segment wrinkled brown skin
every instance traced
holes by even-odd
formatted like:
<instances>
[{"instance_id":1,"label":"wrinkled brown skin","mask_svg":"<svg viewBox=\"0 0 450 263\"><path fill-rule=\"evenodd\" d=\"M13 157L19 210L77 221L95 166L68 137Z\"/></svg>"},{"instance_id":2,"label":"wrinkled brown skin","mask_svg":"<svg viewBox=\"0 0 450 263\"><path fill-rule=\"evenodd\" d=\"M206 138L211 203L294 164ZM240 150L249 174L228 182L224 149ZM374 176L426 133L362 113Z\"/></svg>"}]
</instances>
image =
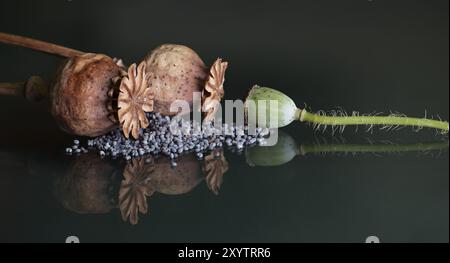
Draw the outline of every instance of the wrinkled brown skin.
<instances>
[{"instance_id":1,"label":"wrinkled brown skin","mask_svg":"<svg viewBox=\"0 0 450 263\"><path fill-rule=\"evenodd\" d=\"M170 195L178 195L188 193L204 179L200 171L200 165L193 155L184 155L179 158L177 167L171 167L171 161L166 158L158 159L154 164L154 172L150 176L149 187L154 190L160 193Z\"/></svg>"},{"instance_id":2,"label":"wrinkled brown skin","mask_svg":"<svg viewBox=\"0 0 450 263\"><path fill-rule=\"evenodd\" d=\"M192 111L193 97L193 92L202 92L208 75L208 69L195 51L183 45L165 44L154 49L145 57L148 84L154 95L154 112L158 112L164 115L170 116L178 114L170 111L170 105L176 100L183 100L189 102Z\"/></svg>"},{"instance_id":3,"label":"wrinkled brown skin","mask_svg":"<svg viewBox=\"0 0 450 263\"><path fill-rule=\"evenodd\" d=\"M114 194L111 190L117 188L120 181L115 182L114 178L116 170L113 166L104 160L100 159L96 153L88 153L77 157L71 161L67 170L61 174L57 175L54 184L54 191L58 199L65 208L73 212L81 214L100 214L107 213L117 207Z\"/></svg>"},{"instance_id":4,"label":"wrinkled brown skin","mask_svg":"<svg viewBox=\"0 0 450 263\"><path fill-rule=\"evenodd\" d=\"M115 128L118 124L108 118L108 111L107 107L108 97L107 93L112 84L111 79L119 75L120 69L112 59L105 55L88 53L68 59L60 69L54 84L50 92L51 106L51 112L61 129L73 135L95 137L107 133Z\"/></svg>"}]
</instances>

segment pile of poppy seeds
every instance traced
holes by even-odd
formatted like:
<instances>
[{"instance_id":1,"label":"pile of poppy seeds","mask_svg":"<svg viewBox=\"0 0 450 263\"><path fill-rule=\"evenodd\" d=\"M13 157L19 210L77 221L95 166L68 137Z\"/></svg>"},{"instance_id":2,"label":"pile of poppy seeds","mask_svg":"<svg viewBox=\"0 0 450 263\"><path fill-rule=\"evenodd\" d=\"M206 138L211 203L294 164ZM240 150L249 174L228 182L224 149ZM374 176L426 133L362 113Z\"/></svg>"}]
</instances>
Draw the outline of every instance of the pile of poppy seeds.
<instances>
[{"instance_id":1,"label":"pile of poppy seeds","mask_svg":"<svg viewBox=\"0 0 450 263\"><path fill-rule=\"evenodd\" d=\"M162 116L159 114L147 113L147 117L149 121L149 126L141 131L141 135L139 139L127 139L119 129L87 141L87 147L81 145L79 140L74 140L74 144L70 147L65 149L67 154L87 153L88 149L93 150L97 150L100 156L109 156L113 158L123 158L127 160L146 155L164 155L172 159L172 164L176 165L176 158L184 153L195 152L198 158L202 159L205 154L217 148L227 147L239 151L248 146L257 144L262 145L266 143L265 138L269 134L269 130L265 128L256 128L253 132L249 132L247 127L243 126L229 125L225 123L218 128L211 124L201 126L198 122L185 120L181 118L174 119L168 116Z\"/></svg>"}]
</instances>

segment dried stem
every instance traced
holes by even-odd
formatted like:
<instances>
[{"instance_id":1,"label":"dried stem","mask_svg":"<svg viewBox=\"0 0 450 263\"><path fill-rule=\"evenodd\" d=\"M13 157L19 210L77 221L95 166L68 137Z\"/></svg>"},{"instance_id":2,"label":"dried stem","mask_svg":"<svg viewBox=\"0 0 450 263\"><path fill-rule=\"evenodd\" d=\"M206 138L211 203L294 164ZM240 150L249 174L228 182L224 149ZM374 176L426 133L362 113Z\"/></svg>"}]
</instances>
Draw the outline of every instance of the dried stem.
<instances>
[{"instance_id":1,"label":"dried stem","mask_svg":"<svg viewBox=\"0 0 450 263\"><path fill-rule=\"evenodd\" d=\"M8 83L0 83L0 95L21 96L25 97L27 100L36 102L42 100L48 96L48 86L46 82L42 78L38 76L31 76L27 81Z\"/></svg>"},{"instance_id":2,"label":"dried stem","mask_svg":"<svg viewBox=\"0 0 450 263\"><path fill-rule=\"evenodd\" d=\"M0 95L7 95L18 96L23 94L23 92L25 85L26 82L15 82L13 83L0 83Z\"/></svg>"},{"instance_id":3,"label":"dried stem","mask_svg":"<svg viewBox=\"0 0 450 263\"><path fill-rule=\"evenodd\" d=\"M51 54L63 57L72 57L78 55L84 54L84 52L62 46L42 41L21 36L10 34L0 32L0 42L12 45L21 46L27 48L32 49Z\"/></svg>"}]
</instances>

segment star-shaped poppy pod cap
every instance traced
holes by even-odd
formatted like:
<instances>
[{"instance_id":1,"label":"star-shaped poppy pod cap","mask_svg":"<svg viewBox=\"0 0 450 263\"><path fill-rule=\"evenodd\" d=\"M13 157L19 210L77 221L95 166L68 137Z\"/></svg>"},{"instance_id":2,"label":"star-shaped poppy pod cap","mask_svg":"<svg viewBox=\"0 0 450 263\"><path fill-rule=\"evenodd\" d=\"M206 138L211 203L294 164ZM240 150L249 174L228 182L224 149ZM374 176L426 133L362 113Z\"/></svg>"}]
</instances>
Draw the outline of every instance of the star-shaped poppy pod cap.
<instances>
[{"instance_id":1,"label":"star-shaped poppy pod cap","mask_svg":"<svg viewBox=\"0 0 450 263\"><path fill-rule=\"evenodd\" d=\"M126 138L129 138L130 133L135 140L139 137L140 129L145 128L150 124L144 112L149 112L153 111L153 95L147 84L147 81L144 62L142 61L136 69L136 64L132 64L128 69L127 75L122 78L119 89L118 102L118 118L124 134Z\"/></svg>"},{"instance_id":2,"label":"star-shaped poppy pod cap","mask_svg":"<svg viewBox=\"0 0 450 263\"><path fill-rule=\"evenodd\" d=\"M217 59L212 66L203 91L202 96L202 110L204 113L204 121L211 121L214 117L216 113L221 100L224 95L224 89L223 85L225 80L225 72L228 66L228 62L222 61L221 57Z\"/></svg>"}]
</instances>

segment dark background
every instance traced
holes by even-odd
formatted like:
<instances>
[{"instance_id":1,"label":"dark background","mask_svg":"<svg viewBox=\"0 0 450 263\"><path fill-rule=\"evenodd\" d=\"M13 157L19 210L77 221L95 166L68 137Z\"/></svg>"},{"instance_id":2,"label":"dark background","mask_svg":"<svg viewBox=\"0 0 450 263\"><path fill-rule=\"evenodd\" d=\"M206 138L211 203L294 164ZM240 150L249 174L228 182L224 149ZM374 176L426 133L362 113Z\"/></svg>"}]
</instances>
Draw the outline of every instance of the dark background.
<instances>
[{"instance_id":1,"label":"dark background","mask_svg":"<svg viewBox=\"0 0 450 263\"><path fill-rule=\"evenodd\" d=\"M396 110L412 116L423 116L425 110L448 120L449 90L449 1L383 1L379 0L329 1L85 1L2 1L0 5L0 31L45 40L84 51L96 52L122 58L127 64L140 61L152 48L163 43L185 44L196 50L206 63L211 64L218 55L230 62L225 86L227 98L241 98L253 84L266 85L286 92L299 106L306 103L315 110L340 107L363 112ZM147 217L143 224L133 228L121 223L119 215L88 217L66 212L52 199L49 180L26 176L22 165L15 166L7 157L3 157L1 203L1 241L59 241L72 230L91 241L311 241L361 242L368 234L381 233L384 240L395 242L448 241L448 153L439 159L410 156L391 158L313 158L270 169L248 168L242 159L231 155L228 185L218 199L206 199L210 194L204 186L188 197L177 199L173 197L153 202L155 214ZM47 111L45 103L31 104L20 98L0 97L0 149L22 160L27 153L58 152L74 138L59 131ZM51 79L61 59L26 49L0 44L0 81L24 80L34 74ZM433 140L435 133L426 131L413 135L408 131L372 135L395 140L410 136L413 141L424 137ZM314 137L309 128L294 124L286 129L299 141ZM343 135L351 137L356 135L351 131Z\"/></svg>"}]
</instances>

